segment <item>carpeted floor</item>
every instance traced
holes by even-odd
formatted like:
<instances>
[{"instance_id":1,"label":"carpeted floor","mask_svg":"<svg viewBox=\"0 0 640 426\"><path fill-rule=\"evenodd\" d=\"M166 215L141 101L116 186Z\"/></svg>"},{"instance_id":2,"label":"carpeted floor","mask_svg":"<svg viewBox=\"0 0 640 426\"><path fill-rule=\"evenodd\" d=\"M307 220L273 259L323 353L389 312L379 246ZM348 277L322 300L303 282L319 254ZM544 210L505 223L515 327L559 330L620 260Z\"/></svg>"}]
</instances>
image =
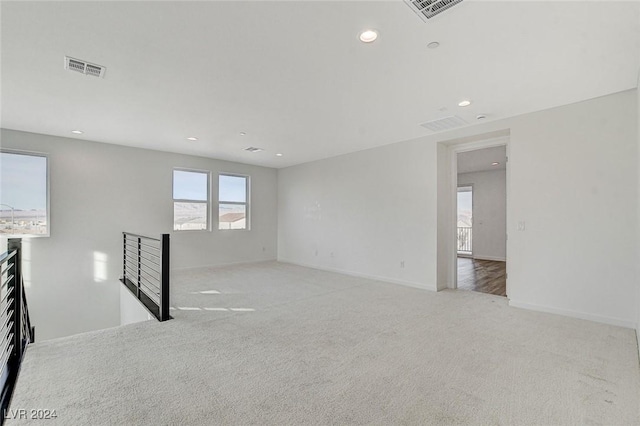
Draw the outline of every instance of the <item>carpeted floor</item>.
<instances>
[{"instance_id":1,"label":"carpeted floor","mask_svg":"<svg viewBox=\"0 0 640 426\"><path fill-rule=\"evenodd\" d=\"M173 425L258 424L285 425L318 424L496 424L514 425L587 424L624 425L640 424L640 375L635 336L632 330L508 307L506 298L463 291L432 292L278 263L264 263L178 273L173 280L174 320L164 323L148 322L34 344L29 348L11 405L11 409L55 409L58 418L37 423L68 425Z\"/></svg>"}]
</instances>

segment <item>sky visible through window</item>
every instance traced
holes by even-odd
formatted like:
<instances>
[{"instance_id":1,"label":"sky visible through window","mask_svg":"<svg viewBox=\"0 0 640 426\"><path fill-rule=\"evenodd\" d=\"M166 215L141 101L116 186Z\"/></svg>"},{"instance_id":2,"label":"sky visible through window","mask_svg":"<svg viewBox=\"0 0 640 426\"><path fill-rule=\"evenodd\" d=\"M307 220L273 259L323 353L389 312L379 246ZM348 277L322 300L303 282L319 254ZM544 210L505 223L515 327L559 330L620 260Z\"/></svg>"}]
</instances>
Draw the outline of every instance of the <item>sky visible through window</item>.
<instances>
[{"instance_id":1,"label":"sky visible through window","mask_svg":"<svg viewBox=\"0 0 640 426\"><path fill-rule=\"evenodd\" d=\"M0 233L7 234L47 234L47 158L43 156L21 154L2 152L0 156L0 205Z\"/></svg>"},{"instance_id":2,"label":"sky visible through window","mask_svg":"<svg viewBox=\"0 0 640 426\"><path fill-rule=\"evenodd\" d=\"M472 226L472 193L469 189L463 190L459 190L457 195L458 203L458 227L468 227Z\"/></svg>"},{"instance_id":3,"label":"sky visible through window","mask_svg":"<svg viewBox=\"0 0 640 426\"><path fill-rule=\"evenodd\" d=\"M174 170L173 175L173 196L174 200L188 200L192 202L174 201L174 230L204 230L208 229L208 201L209 197L208 188L209 173L205 172L201 172L178 170Z\"/></svg>"},{"instance_id":4,"label":"sky visible through window","mask_svg":"<svg viewBox=\"0 0 640 426\"><path fill-rule=\"evenodd\" d=\"M208 173L192 172L188 171L174 170L173 198L187 200L207 201L207 193L208 187L207 183L208 177Z\"/></svg>"},{"instance_id":5,"label":"sky visible through window","mask_svg":"<svg viewBox=\"0 0 640 426\"><path fill-rule=\"evenodd\" d=\"M219 200L226 202L246 202L246 178L244 177L224 175L220 175L219 188Z\"/></svg>"},{"instance_id":6,"label":"sky visible through window","mask_svg":"<svg viewBox=\"0 0 640 426\"><path fill-rule=\"evenodd\" d=\"M247 229L247 207L245 203L247 202L247 177L227 175L219 175L219 196L218 229ZM243 203L241 204L232 204L234 203Z\"/></svg>"},{"instance_id":7,"label":"sky visible through window","mask_svg":"<svg viewBox=\"0 0 640 426\"><path fill-rule=\"evenodd\" d=\"M174 219L174 230L204 230L209 228L207 207L209 198L208 187L209 173L203 172L180 170L174 170L173 179ZM247 229L247 224L246 218L247 214L247 177L221 174L219 178L218 195L218 217L219 229Z\"/></svg>"},{"instance_id":8,"label":"sky visible through window","mask_svg":"<svg viewBox=\"0 0 640 426\"><path fill-rule=\"evenodd\" d=\"M1 153L0 158L0 203L7 204L19 210L30 210L34 209L45 210L47 201L46 168L46 157L16 154L10 153Z\"/></svg>"},{"instance_id":9,"label":"sky visible through window","mask_svg":"<svg viewBox=\"0 0 640 426\"><path fill-rule=\"evenodd\" d=\"M207 184L208 174L188 171L174 170L174 176L173 199L207 201ZM246 202L246 178L237 176L219 175L219 200L227 202Z\"/></svg>"}]
</instances>

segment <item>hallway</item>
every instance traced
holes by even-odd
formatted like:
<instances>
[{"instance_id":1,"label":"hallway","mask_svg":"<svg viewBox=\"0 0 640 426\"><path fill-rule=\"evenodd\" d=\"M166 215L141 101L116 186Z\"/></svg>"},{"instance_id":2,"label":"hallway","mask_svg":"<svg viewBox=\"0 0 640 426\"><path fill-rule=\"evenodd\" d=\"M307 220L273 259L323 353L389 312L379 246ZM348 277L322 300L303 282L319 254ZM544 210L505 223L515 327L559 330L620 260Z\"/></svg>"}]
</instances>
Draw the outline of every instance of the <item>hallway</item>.
<instances>
[{"instance_id":1,"label":"hallway","mask_svg":"<svg viewBox=\"0 0 640 426\"><path fill-rule=\"evenodd\" d=\"M491 294L501 296L506 296L506 262L474 259L462 257L457 257L458 273L457 288L461 290L468 290Z\"/></svg>"}]
</instances>

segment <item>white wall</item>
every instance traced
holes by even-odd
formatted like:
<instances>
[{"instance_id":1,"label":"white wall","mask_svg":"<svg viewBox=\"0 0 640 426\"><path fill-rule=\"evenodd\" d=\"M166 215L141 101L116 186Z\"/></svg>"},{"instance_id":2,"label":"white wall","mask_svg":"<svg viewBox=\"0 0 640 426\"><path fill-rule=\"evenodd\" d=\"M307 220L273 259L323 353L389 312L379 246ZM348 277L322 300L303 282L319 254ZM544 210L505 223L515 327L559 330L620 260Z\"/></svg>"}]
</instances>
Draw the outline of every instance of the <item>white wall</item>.
<instances>
[{"instance_id":1,"label":"white wall","mask_svg":"<svg viewBox=\"0 0 640 426\"><path fill-rule=\"evenodd\" d=\"M435 209L430 208L436 204L436 147L415 141L378 148L279 170L279 235L278 256L280 260L332 270L369 276L416 286L435 289L436 263L428 261L436 257L437 218Z\"/></svg>"},{"instance_id":2,"label":"white wall","mask_svg":"<svg viewBox=\"0 0 640 426\"><path fill-rule=\"evenodd\" d=\"M121 273L121 232L126 231L148 235L171 234L171 265L172 269L276 259L277 195L277 170L209 159L22 132L2 129L1 147L49 154L50 180L51 236L24 241L25 282L32 318L40 340L121 325L120 298L121 284L117 281ZM192 168L211 171L214 177L221 171L250 175L252 190L252 231L193 231L173 232L172 227L172 167ZM217 200L217 182L214 178L212 200Z\"/></svg>"},{"instance_id":3,"label":"white wall","mask_svg":"<svg viewBox=\"0 0 640 426\"><path fill-rule=\"evenodd\" d=\"M636 233L638 151L636 129L637 104L634 90L515 118L512 122L510 146L510 191L508 195L508 268L511 305L550 311L622 325L631 326L637 316L637 306L631 302L633 291L632 285L637 279L635 260L636 245L630 236ZM517 223L525 221L525 231L517 231Z\"/></svg>"},{"instance_id":4,"label":"white wall","mask_svg":"<svg viewBox=\"0 0 640 426\"><path fill-rule=\"evenodd\" d=\"M506 261L506 170L487 171L458 174L458 185L473 185L473 257L477 259L495 260Z\"/></svg>"},{"instance_id":5,"label":"white wall","mask_svg":"<svg viewBox=\"0 0 640 426\"><path fill-rule=\"evenodd\" d=\"M639 165L638 180L638 194L639 192L638 200L640 204L640 71L639 69L638 78L638 86L636 91L637 107L637 126L638 148L639 155L637 159ZM640 275L637 280L637 304L636 333L638 344L639 356L640 354ZM637 263L640 269L640 205L639 203L638 214L638 252L639 258Z\"/></svg>"},{"instance_id":6,"label":"white wall","mask_svg":"<svg viewBox=\"0 0 640 426\"><path fill-rule=\"evenodd\" d=\"M493 132L510 132L510 177L507 212L509 293L512 305L554 312L628 326L636 324L638 306L633 297L636 291L637 168L637 108L635 91L627 91L596 99L320 161L279 170L279 204L278 255L281 260L364 275L370 275L432 289L444 286L440 272L449 267L437 245L441 228L446 222L441 215L450 213L438 205L436 194L446 190L447 156L438 143L472 138L476 135ZM525 221L525 231L516 231L518 221ZM404 270L398 266L401 259L406 261Z\"/></svg>"},{"instance_id":7,"label":"white wall","mask_svg":"<svg viewBox=\"0 0 640 426\"><path fill-rule=\"evenodd\" d=\"M150 320L156 320L129 290L122 285L120 287L120 325L124 325L134 323Z\"/></svg>"}]
</instances>

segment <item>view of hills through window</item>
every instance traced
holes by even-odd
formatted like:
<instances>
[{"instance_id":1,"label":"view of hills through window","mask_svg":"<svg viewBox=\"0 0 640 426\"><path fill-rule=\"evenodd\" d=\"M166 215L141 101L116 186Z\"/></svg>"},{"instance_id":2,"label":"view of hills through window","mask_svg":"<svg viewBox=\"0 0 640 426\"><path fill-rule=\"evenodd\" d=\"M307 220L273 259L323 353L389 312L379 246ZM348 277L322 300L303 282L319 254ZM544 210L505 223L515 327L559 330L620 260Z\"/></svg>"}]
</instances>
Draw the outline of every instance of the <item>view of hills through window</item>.
<instances>
[{"instance_id":1,"label":"view of hills through window","mask_svg":"<svg viewBox=\"0 0 640 426\"><path fill-rule=\"evenodd\" d=\"M472 227L472 191L458 191L458 213L457 217L458 227Z\"/></svg>"},{"instance_id":2,"label":"view of hills through window","mask_svg":"<svg viewBox=\"0 0 640 426\"><path fill-rule=\"evenodd\" d=\"M204 230L209 229L209 172L204 172L175 169L173 177L174 220L174 230ZM219 174L218 197L218 229L247 229L247 207L248 177L242 176Z\"/></svg>"},{"instance_id":3,"label":"view of hills through window","mask_svg":"<svg viewBox=\"0 0 640 426\"><path fill-rule=\"evenodd\" d=\"M47 206L47 160L45 156L0 152L0 234L11 235L48 235L49 229Z\"/></svg>"},{"instance_id":4,"label":"view of hills through window","mask_svg":"<svg viewBox=\"0 0 640 426\"><path fill-rule=\"evenodd\" d=\"M209 173L183 170L174 170L173 177L174 221L174 230L204 230L208 229L208 210L209 200L208 196L209 188Z\"/></svg>"},{"instance_id":5,"label":"view of hills through window","mask_svg":"<svg viewBox=\"0 0 640 426\"><path fill-rule=\"evenodd\" d=\"M247 177L221 174L219 178L219 229L247 229Z\"/></svg>"}]
</instances>

